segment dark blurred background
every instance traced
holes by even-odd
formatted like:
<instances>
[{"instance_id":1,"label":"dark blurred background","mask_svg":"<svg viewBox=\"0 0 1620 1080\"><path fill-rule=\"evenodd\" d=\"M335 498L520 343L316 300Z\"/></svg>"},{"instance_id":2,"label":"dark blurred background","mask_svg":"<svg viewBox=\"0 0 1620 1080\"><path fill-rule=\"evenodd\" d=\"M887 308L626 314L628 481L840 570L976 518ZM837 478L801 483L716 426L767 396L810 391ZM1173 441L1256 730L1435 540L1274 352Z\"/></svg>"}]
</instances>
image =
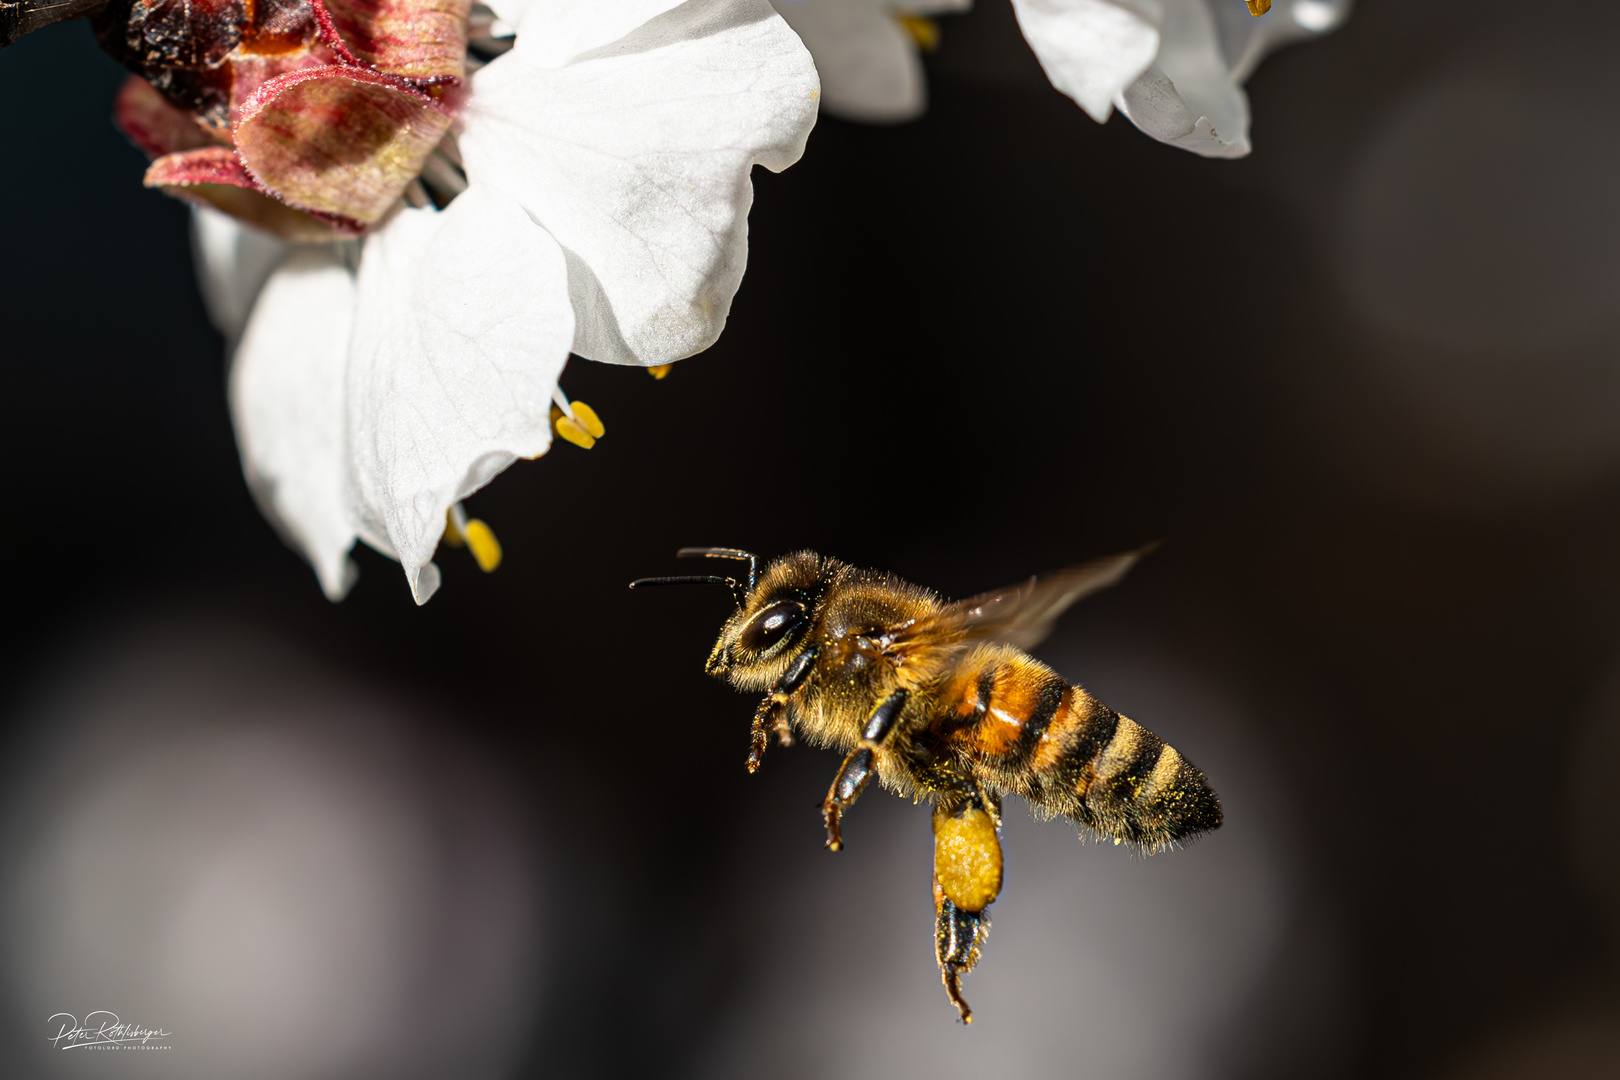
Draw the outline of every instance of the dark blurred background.
<instances>
[{"instance_id":1,"label":"dark blurred background","mask_svg":"<svg viewBox=\"0 0 1620 1080\"><path fill-rule=\"evenodd\" d=\"M606 420L606 439L517 465L469 503L507 550L494 577L444 551L444 589L416 610L396 564L362 549L360 584L336 607L255 510L242 481L224 399L225 344L207 323L191 272L187 210L139 185L145 162L107 120L121 73L77 23L40 31L0 54L7 256L0 268L8 635L3 669L8 1052L24 1075L465 1076L1599 1077L1620 1075L1620 785L1620 152L1612 137L1620 12L1603 0L1536 6L1497 0L1363 0L1340 32L1271 57L1250 82L1256 154L1238 163L1208 162L1152 142L1120 118L1098 127L1046 83L1003 1L987 0L945 23L926 119L888 129L822 119L799 166L756 178L749 270L722 341L666 378L574 360L562 384ZM1157 538L1164 544L1124 585L1070 615L1041 656L1198 760L1228 803L1228 824L1207 842L1147 861L1009 813L1007 884L984 960L965 985L977 1022L955 1026L932 967L926 812L874 790L848 818L846 853L824 853L816 806L838 763L827 752L776 749L757 777L741 768L752 704L701 673L728 602L718 589L630 594L630 577L674 572L681 544L817 549L960 596ZM134 1062L42 1054L50 1012L118 1008L174 1031L174 1050ZM382 904L394 928L357 953L203 952L177 904L233 940L309 942L301 911L341 944ZM188 992L218 1003L274 969L286 992L185 1027ZM291 891L284 907L251 877L166 893L240 855ZM137 939L152 957L116 982L99 965ZM452 994L444 965L481 948L491 959ZM400 864L349 860L376 839L416 854ZM337 1034L323 1013L369 995L372 1010ZM251 822L304 811L315 816L265 841ZM236 814L244 824L203 841L185 830ZM92 952L76 926L122 926ZM301 836L337 844L329 861L306 859ZM220 750L246 730L277 751ZM279 1039L248 1039L255 1014Z\"/></svg>"}]
</instances>

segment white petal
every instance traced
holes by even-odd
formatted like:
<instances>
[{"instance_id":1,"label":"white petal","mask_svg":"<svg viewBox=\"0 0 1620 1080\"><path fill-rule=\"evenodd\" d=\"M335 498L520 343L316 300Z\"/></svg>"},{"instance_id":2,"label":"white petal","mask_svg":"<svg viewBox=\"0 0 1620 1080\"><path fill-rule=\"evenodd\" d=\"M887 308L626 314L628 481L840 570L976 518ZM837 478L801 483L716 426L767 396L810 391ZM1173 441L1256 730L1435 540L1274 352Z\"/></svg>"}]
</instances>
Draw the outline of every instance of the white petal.
<instances>
[{"instance_id":1,"label":"white petal","mask_svg":"<svg viewBox=\"0 0 1620 1080\"><path fill-rule=\"evenodd\" d=\"M613 43L660 15L680 5L684 0L505 0L493 7L505 20L518 27L518 35L531 55L532 62L549 66L561 66L581 54Z\"/></svg>"},{"instance_id":2,"label":"white petal","mask_svg":"<svg viewBox=\"0 0 1620 1080\"><path fill-rule=\"evenodd\" d=\"M235 355L230 380L229 397L246 479L263 512L313 564L325 593L333 600L341 599L354 579L354 566L346 556L356 536L347 511L344 480L347 469L343 422L344 377L354 308L355 280L329 247L298 248L264 285Z\"/></svg>"},{"instance_id":3,"label":"white petal","mask_svg":"<svg viewBox=\"0 0 1620 1080\"><path fill-rule=\"evenodd\" d=\"M914 119L925 110L924 76L916 45L890 13L891 5L884 0L773 0L773 6L796 32L814 58L821 83L823 109L834 115L862 122L887 122Z\"/></svg>"},{"instance_id":4,"label":"white petal","mask_svg":"<svg viewBox=\"0 0 1620 1080\"><path fill-rule=\"evenodd\" d=\"M1224 52L1237 82L1244 83L1266 54L1288 44L1316 36L1336 28L1348 17L1352 0L1277 0L1271 12L1260 18L1249 16L1244 5L1217 4L1213 10Z\"/></svg>"},{"instance_id":5,"label":"white petal","mask_svg":"<svg viewBox=\"0 0 1620 1080\"><path fill-rule=\"evenodd\" d=\"M1013 0L1014 9L1025 37L1055 87L1078 103L1093 118L1101 123L1109 117L1114 99L1151 65L1160 47L1156 12L1151 0Z\"/></svg>"},{"instance_id":6,"label":"white petal","mask_svg":"<svg viewBox=\"0 0 1620 1080\"><path fill-rule=\"evenodd\" d=\"M1166 0L1160 30L1160 48L1156 65L1122 91L1116 103L1140 129L1159 140L1211 157L1238 157L1248 154L1248 100L1223 51L1215 17L1206 0ZM1236 3L1231 16L1236 33L1249 29L1234 21L1238 15L1257 25L1273 18L1271 14L1257 19Z\"/></svg>"},{"instance_id":7,"label":"white petal","mask_svg":"<svg viewBox=\"0 0 1620 1080\"><path fill-rule=\"evenodd\" d=\"M970 11L973 0L898 0L890 6L897 13L919 15L954 14Z\"/></svg>"},{"instance_id":8,"label":"white petal","mask_svg":"<svg viewBox=\"0 0 1620 1080\"><path fill-rule=\"evenodd\" d=\"M400 558L419 604L437 587L437 571L429 564L443 531L448 508L491 480L518 457L535 457L549 448L551 395L566 360L574 331L563 254L551 236L502 193L475 183L443 212L406 209L367 240L359 275L359 300L347 385L347 427L354 470L350 498L360 537Z\"/></svg>"},{"instance_id":9,"label":"white petal","mask_svg":"<svg viewBox=\"0 0 1620 1080\"><path fill-rule=\"evenodd\" d=\"M210 319L229 341L234 341L242 331L256 298L269 275L290 249L289 245L265 232L245 226L226 214L208 207L194 206L192 210L193 251L201 291Z\"/></svg>"},{"instance_id":10,"label":"white petal","mask_svg":"<svg viewBox=\"0 0 1620 1080\"><path fill-rule=\"evenodd\" d=\"M614 44L562 68L541 67L528 59L527 37L520 35L515 50L476 73L460 145L473 183L494 185L515 198L556 237L567 253L569 287L579 322L573 350L591 359L630 364L663 364L703 350L718 337L744 270L753 163L778 171L798 159L815 118L818 84L810 55L764 0L691 0Z\"/></svg>"},{"instance_id":11,"label":"white petal","mask_svg":"<svg viewBox=\"0 0 1620 1080\"><path fill-rule=\"evenodd\" d=\"M1140 129L1158 139L1209 157L1241 157L1250 152L1248 99L1241 85L1266 53L1281 45L1337 26L1347 12L1349 0L1280 0L1269 14L1256 19L1239 3L1210 5L1210 0L1163 0L1158 62L1119 94L1115 102Z\"/></svg>"}]
</instances>

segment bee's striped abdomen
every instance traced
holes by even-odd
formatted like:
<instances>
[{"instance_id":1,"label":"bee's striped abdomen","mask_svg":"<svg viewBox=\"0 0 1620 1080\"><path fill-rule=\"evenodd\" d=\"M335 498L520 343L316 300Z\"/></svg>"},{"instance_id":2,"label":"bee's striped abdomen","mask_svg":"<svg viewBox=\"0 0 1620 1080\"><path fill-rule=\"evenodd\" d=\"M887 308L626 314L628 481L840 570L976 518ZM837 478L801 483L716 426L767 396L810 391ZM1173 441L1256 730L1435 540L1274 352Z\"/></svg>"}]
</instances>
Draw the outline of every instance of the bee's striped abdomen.
<instances>
[{"instance_id":1,"label":"bee's striped abdomen","mask_svg":"<svg viewBox=\"0 0 1620 1080\"><path fill-rule=\"evenodd\" d=\"M1222 817L1219 802L1200 771L1158 737L1013 647L986 645L965 658L942 695L943 714L938 722L949 731L948 741L1002 789L1074 819L1111 838L1155 847L1219 826Z\"/></svg>"},{"instance_id":2,"label":"bee's striped abdomen","mask_svg":"<svg viewBox=\"0 0 1620 1080\"><path fill-rule=\"evenodd\" d=\"M1075 714L1089 714L1091 728L1110 732L1100 750L1092 752L1096 739L1085 739L1060 756L1063 763L1052 773L1063 782L1056 790L1049 789L1052 806L1112 838L1156 847L1218 826L1222 819L1220 805L1202 773L1178 752L1147 729L1118 714L1082 690L1075 689Z\"/></svg>"}]
</instances>

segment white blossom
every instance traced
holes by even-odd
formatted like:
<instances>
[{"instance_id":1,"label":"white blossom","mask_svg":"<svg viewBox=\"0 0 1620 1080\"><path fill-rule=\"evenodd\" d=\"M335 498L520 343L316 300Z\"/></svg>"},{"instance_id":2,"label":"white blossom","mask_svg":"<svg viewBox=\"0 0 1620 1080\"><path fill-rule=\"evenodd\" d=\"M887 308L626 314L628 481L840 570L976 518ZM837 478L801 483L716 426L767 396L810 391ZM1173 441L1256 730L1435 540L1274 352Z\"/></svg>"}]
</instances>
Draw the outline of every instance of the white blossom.
<instances>
[{"instance_id":1,"label":"white blossom","mask_svg":"<svg viewBox=\"0 0 1620 1080\"><path fill-rule=\"evenodd\" d=\"M296 250L270 275L253 308L234 359L230 397L247 478L262 506L313 564L328 595L340 598L354 576L346 556L356 537L401 561L416 600L425 603L440 581L432 560L452 509L517 459L547 452L556 382L571 352L599 361L649 366L689 357L717 340L745 266L753 164L780 171L798 159L816 115L819 84L808 53L765 0L507 0L491 5L517 32L515 47L474 74L457 125L468 185L444 210L403 207L362 241ZM228 308L239 266L209 262L217 309ZM219 219L204 214L199 252L227 250Z\"/></svg>"},{"instance_id":2,"label":"white blossom","mask_svg":"<svg viewBox=\"0 0 1620 1080\"><path fill-rule=\"evenodd\" d=\"M815 58L822 85L824 108L833 115L864 122L895 122L917 118L926 107L925 81L916 41L901 21L905 16L920 17L968 10L972 0L772 0L773 5L799 36Z\"/></svg>"},{"instance_id":3,"label":"white blossom","mask_svg":"<svg viewBox=\"0 0 1620 1080\"><path fill-rule=\"evenodd\" d=\"M1250 153L1248 100L1242 85L1266 54L1284 43L1333 29L1347 16L1350 0L1279 0L1268 13L1256 19L1240 0L1012 0L1021 28L1052 83L1101 123L1115 106L1152 138L1210 157L1241 157Z\"/></svg>"},{"instance_id":4,"label":"white blossom","mask_svg":"<svg viewBox=\"0 0 1620 1080\"><path fill-rule=\"evenodd\" d=\"M1100 123L1117 107L1139 128L1158 140L1210 157L1242 157L1250 151L1248 103L1243 84L1263 57L1279 45L1332 30L1346 17L1351 0L1278 0L1271 11L1256 19L1242 0L1012 0L1020 29L1052 83ZM902 25L904 17L966 11L972 0L772 0L813 54L823 82L827 110L854 121L900 121L920 115L925 106L924 79L916 40Z\"/></svg>"}]
</instances>

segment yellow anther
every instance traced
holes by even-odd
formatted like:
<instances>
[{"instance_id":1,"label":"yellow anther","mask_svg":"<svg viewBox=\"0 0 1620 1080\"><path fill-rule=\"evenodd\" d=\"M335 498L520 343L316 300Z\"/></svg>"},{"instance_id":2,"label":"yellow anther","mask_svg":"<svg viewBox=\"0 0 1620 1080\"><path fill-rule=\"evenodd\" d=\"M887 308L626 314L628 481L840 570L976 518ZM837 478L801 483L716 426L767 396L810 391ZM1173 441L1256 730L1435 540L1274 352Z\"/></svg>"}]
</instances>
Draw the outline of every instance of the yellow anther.
<instances>
[{"instance_id":1,"label":"yellow anther","mask_svg":"<svg viewBox=\"0 0 1620 1080\"><path fill-rule=\"evenodd\" d=\"M567 441L585 449L591 448L597 439L605 433L605 427L594 411L582 402L575 401L568 404L567 412L560 406L554 404L551 410L552 427L557 435Z\"/></svg>"},{"instance_id":2,"label":"yellow anther","mask_svg":"<svg viewBox=\"0 0 1620 1080\"><path fill-rule=\"evenodd\" d=\"M502 548L489 526L480 519L469 519L465 527L465 543L482 571L490 573L497 569L502 559Z\"/></svg>"},{"instance_id":3,"label":"yellow anther","mask_svg":"<svg viewBox=\"0 0 1620 1080\"><path fill-rule=\"evenodd\" d=\"M938 24L934 19L913 15L897 15L895 17L901 28L907 32L922 51L931 53L937 49L941 36ZM1265 2L1269 7L1269 0L1250 0L1251 6L1258 2Z\"/></svg>"},{"instance_id":4,"label":"yellow anther","mask_svg":"<svg viewBox=\"0 0 1620 1080\"><path fill-rule=\"evenodd\" d=\"M605 427L592 408L581 401L575 400L571 403L573 411L573 418L592 438L602 438L605 433Z\"/></svg>"},{"instance_id":5,"label":"yellow anther","mask_svg":"<svg viewBox=\"0 0 1620 1080\"><path fill-rule=\"evenodd\" d=\"M571 418L565 415L558 415L554 420L554 429L557 435L567 441L585 449L590 449L595 444L595 439Z\"/></svg>"},{"instance_id":6,"label":"yellow anther","mask_svg":"<svg viewBox=\"0 0 1620 1080\"><path fill-rule=\"evenodd\" d=\"M464 546L465 541L456 519L456 512L454 508L447 512L446 528L443 537L443 542L452 548L460 548Z\"/></svg>"},{"instance_id":7,"label":"yellow anther","mask_svg":"<svg viewBox=\"0 0 1620 1080\"><path fill-rule=\"evenodd\" d=\"M1272 0L1246 0L1247 6L1251 15L1258 17L1262 16L1268 12L1272 6Z\"/></svg>"},{"instance_id":8,"label":"yellow anther","mask_svg":"<svg viewBox=\"0 0 1620 1080\"><path fill-rule=\"evenodd\" d=\"M673 368L674 364L663 364L649 367L646 369L650 375L656 379L661 380L665 378Z\"/></svg>"}]
</instances>

